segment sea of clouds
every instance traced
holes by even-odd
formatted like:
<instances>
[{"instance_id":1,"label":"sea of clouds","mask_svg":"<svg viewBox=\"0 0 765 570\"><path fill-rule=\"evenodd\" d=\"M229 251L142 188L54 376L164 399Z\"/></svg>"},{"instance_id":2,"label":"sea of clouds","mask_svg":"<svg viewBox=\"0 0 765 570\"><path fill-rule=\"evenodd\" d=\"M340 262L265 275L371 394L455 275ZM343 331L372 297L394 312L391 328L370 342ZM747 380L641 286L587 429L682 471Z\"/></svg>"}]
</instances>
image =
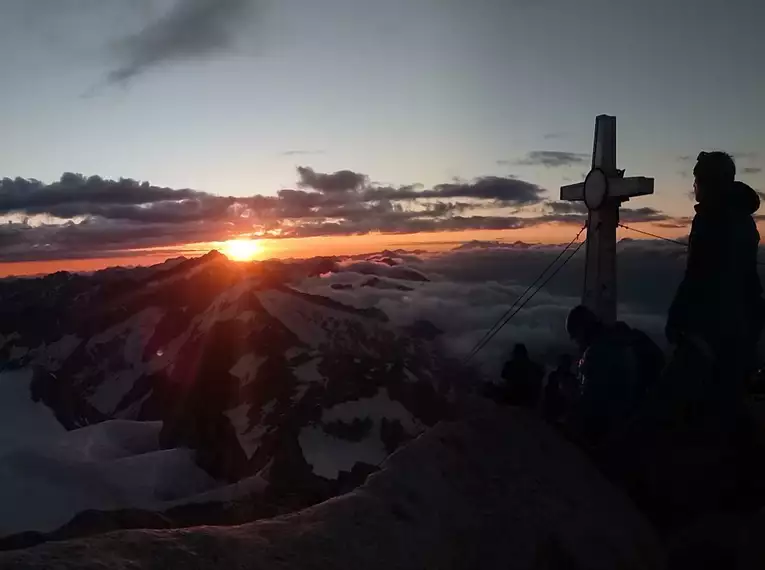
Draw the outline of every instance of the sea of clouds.
<instances>
[{"instance_id":1,"label":"sea of clouds","mask_svg":"<svg viewBox=\"0 0 765 570\"><path fill-rule=\"evenodd\" d=\"M385 312L394 323L405 326L425 319L443 331L439 341L450 355L465 356L561 252L562 246L471 242L442 253L397 251L345 258L339 262L335 271L300 281L297 286L304 291L329 297L346 304L361 308L375 307ZM534 358L551 365L559 354L576 350L564 331L567 312L580 302L583 285L584 247L580 252L514 317L474 359L488 376L497 376L514 343L525 342ZM675 244L652 241L621 240L618 245L618 275L619 319L643 330L664 347L663 330L667 310L682 276L685 262L685 249Z\"/></svg>"}]
</instances>

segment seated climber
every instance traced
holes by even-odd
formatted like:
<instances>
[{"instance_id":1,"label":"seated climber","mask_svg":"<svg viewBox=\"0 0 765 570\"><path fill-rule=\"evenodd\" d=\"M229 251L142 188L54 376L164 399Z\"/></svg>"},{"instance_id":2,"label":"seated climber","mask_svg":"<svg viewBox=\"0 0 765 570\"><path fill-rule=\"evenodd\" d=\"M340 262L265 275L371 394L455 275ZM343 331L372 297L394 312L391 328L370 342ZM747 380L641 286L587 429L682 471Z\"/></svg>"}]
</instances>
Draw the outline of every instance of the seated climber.
<instances>
[{"instance_id":1,"label":"seated climber","mask_svg":"<svg viewBox=\"0 0 765 570\"><path fill-rule=\"evenodd\" d=\"M659 375L663 366L663 354L657 345L644 333L620 321L607 327L590 309L580 305L571 310L566 323L567 332L579 347L582 355L578 368L580 394L569 419L569 426L584 443L596 444L605 436L611 433L628 419L649 387Z\"/></svg>"},{"instance_id":2,"label":"seated climber","mask_svg":"<svg viewBox=\"0 0 765 570\"><path fill-rule=\"evenodd\" d=\"M512 358L505 363L502 372L502 377L504 381L503 400L505 404L533 409L537 406L541 394L544 371L542 367L529 358L528 351L524 344L519 343L514 346Z\"/></svg>"}]
</instances>

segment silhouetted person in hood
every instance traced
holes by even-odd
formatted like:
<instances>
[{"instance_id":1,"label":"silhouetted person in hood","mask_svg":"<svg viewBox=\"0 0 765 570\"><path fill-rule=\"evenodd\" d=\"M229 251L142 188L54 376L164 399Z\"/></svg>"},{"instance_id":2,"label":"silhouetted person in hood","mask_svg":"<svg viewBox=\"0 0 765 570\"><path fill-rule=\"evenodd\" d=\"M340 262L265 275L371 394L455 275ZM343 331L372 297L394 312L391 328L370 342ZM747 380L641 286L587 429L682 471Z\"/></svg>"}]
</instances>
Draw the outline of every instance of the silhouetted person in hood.
<instances>
[{"instance_id":1,"label":"silhouetted person in hood","mask_svg":"<svg viewBox=\"0 0 765 570\"><path fill-rule=\"evenodd\" d=\"M520 343L514 346L512 358L505 363L502 372L502 377L505 381L504 392L504 400L506 404L524 407L531 409L536 408L541 394L544 371L540 365L530 360L526 346Z\"/></svg>"},{"instance_id":2,"label":"silhouetted person in hood","mask_svg":"<svg viewBox=\"0 0 765 570\"><path fill-rule=\"evenodd\" d=\"M698 203L690 234L686 272L669 311L665 332L670 343L677 345L684 342L705 355L718 369L736 365L736 376L746 375L754 369L756 344L762 327L765 310L763 306L761 283L757 271L757 255L760 237L752 216L759 208L760 200L756 192L744 183L734 181L736 172L734 160L724 152L701 152L694 170L694 194Z\"/></svg>"}]
</instances>

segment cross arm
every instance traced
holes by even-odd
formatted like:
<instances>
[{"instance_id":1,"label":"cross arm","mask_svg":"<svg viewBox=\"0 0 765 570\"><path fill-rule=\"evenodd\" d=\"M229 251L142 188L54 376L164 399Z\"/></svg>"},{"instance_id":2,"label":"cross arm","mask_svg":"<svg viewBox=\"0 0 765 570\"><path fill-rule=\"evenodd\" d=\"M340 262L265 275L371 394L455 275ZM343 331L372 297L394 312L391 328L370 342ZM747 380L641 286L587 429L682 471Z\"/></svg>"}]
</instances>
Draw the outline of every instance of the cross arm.
<instances>
[{"instance_id":1,"label":"cross arm","mask_svg":"<svg viewBox=\"0 0 765 570\"><path fill-rule=\"evenodd\" d=\"M631 177L629 178L609 178L609 189L608 196L614 198L627 199L631 197L654 194L654 179L643 177ZM566 201L584 201L584 183L578 183L576 184L562 186L560 190L560 199Z\"/></svg>"},{"instance_id":2,"label":"cross arm","mask_svg":"<svg viewBox=\"0 0 765 570\"><path fill-rule=\"evenodd\" d=\"M573 185L562 186L560 190L560 199L566 201L584 201L584 183L571 184Z\"/></svg>"},{"instance_id":3,"label":"cross arm","mask_svg":"<svg viewBox=\"0 0 765 570\"><path fill-rule=\"evenodd\" d=\"M609 180L609 196L615 198L620 198L624 199L637 196L650 195L654 193L654 179L643 177L632 177L628 178L618 178Z\"/></svg>"}]
</instances>

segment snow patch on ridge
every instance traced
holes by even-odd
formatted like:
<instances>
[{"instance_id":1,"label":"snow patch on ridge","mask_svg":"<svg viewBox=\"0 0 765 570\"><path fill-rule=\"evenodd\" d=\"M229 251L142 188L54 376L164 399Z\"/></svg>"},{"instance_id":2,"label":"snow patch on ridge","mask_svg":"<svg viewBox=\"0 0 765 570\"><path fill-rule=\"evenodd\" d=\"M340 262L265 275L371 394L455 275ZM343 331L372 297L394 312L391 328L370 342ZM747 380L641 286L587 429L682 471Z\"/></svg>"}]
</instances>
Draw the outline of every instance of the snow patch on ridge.
<instances>
[{"instance_id":1,"label":"snow patch on ridge","mask_svg":"<svg viewBox=\"0 0 765 570\"><path fill-rule=\"evenodd\" d=\"M240 385L245 386L256 380L259 367L267 360L267 357L260 356L252 352L243 355L229 371L229 373L240 380Z\"/></svg>"},{"instance_id":2,"label":"snow patch on ridge","mask_svg":"<svg viewBox=\"0 0 765 570\"><path fill-rule=\"evenodd\" d=\"M379 465L388 455L379 436L371 436L359 442L353 442L337 438L328 434L320 426L309 426L302 429L299 435L298 440L305 459L312 467L315 474L326 479L337 479L340 471L350 471L357 462L362 462L373 465Z\"/></svg>"},{"instance_id":3,"label":"snow patch on ridge","mask_svg":"<svg viewBox=\"0 0 765 570\"><path fill-rule=\"evenodd\" d=\"M165 314L164 310L154 307L149 307L130 318L92 337L85 346L88 351L94 358L101 347L115 341L119 341L123 346L122 355L127 368L115 371L111 371L101 384L97 386L89 399L96 408L107 413L112 413L126 394L132 389L134 384L145 371L143 357L146 346L153 335L156 327ZM109 362L100 365L103 368Z\"/></svg>"},{"instance_id":4,"label":"snow patch on ridge","mask_svg":"<svg viewBox=\"0 0 765 570\"><path fill-rule=\"evenodd\" d=\"M378 423L381 419L398 420L409 434L423 430L422 426L406 408L399 402L391 399L386 388L381 388L375 397L345 402L328 409L322 414L322 422L328 422L337 421L350 422L357 418L362 419L369 418Z\"/></svg>"},{"instance_id":5,"label":"snow patch on ridge","mask_svg":"<svg viewBox=\"0 0 765 570\"><path fill-rule=\"evenodd\" d=\"M379 334L385 327L369 318L315 303L295 295L274 289L255 292L265 310L284 325L288 329L303 343L314 349L349 349L355 352L369 352L371 347L362 342L370 334Z\"/></svg>"},{"instance_id":6,"label":"snow patch on ridge","mask_svg":"<svg viewBox=\"0 0 765 570\"><path fill-rule=\"evenodd\" d=\"M315 474L328 479L337 479L341 471L350 471L357 462L378 465L389 455L380 434L382 420L399 421L406 432L410 435L417 435L425 429L402 404L391 399L386 388L382 388L374 397L345 402L324 411L321 419L323 424L338 421L349 423L356 419L369 419L373 421L373 430L361 441L350 441L327 434L320 425L307 426L301 430L298 440L305 459L312 467Z\"/></svg>"}]
</instances>

